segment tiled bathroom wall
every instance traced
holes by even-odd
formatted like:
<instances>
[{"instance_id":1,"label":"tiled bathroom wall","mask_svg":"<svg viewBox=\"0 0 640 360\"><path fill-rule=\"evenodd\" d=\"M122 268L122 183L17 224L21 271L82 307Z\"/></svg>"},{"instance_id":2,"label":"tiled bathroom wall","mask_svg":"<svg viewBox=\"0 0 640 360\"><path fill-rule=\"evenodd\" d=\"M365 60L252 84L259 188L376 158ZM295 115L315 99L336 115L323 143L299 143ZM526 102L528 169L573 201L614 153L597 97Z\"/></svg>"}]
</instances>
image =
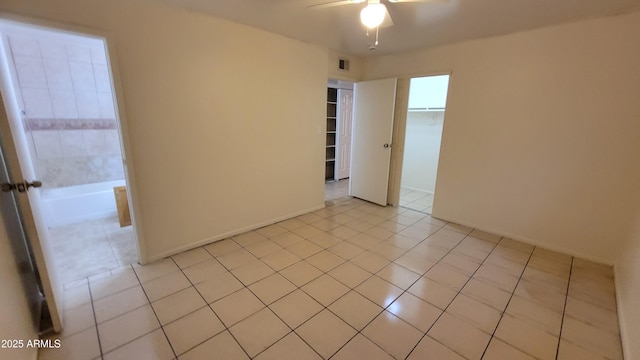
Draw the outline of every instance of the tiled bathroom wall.
<instances>
[{"instance_id":1,"label":"tiled bathroom wall","mask_svg":"<svg viewBox=\"0 0 640 360\"><path fill-rule=\"evenodd\" d=\"M15 69L14 76L18 101L23 113L24 128L29 142L36 172L44 187L52 188L123 179L124 175L108 67L104 46L101 40L78 38L74 36L58 35L40 36L16 33L7 35L5 42L10 53L10 61Z\"/></svg>"}]
</instances>

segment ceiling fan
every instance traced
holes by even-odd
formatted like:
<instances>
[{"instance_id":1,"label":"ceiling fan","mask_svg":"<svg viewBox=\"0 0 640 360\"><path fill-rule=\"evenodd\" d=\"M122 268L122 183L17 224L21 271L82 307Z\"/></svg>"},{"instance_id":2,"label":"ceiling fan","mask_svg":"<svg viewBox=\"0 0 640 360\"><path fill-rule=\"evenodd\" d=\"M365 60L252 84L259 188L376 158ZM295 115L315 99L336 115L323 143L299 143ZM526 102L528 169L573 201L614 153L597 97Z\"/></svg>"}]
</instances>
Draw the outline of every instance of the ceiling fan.
<instances>
[{"instance_id":1,"label":"ceiling fan","mask_svg":"<svg viewBox=\"0 0 640 360\"><path fill-rule=\"evenodd\" d=\"M382 0L335 0L317 4L308 6L309 8L320 9L352 4L358 4L367 2L367 6L363 7L360 13L360 18L361 22L367 29L376 30L376 38L374 44L368 47L371 50L375 50L378 44L378 37L379 29L391 26L393 25L393 21L385 5ZM436 1L438 0L385 0L384 2L391 4L400 3L423 3Z\"/></svg>"}]
</instances>

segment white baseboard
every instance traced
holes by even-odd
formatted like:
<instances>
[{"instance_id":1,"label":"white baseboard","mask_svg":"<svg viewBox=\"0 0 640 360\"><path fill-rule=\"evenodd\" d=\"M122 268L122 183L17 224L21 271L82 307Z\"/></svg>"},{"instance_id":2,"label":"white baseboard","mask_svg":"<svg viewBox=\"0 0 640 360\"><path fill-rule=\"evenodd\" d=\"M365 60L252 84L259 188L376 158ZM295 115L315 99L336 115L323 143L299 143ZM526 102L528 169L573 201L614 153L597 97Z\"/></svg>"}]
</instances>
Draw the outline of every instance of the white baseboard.
<instances>
[{"instance_id":1,"label":"white baseboard","mask_svg":"<svg viewBox=\"0 0 640 360\"><path fill-rule=\"evenodd\" d=\"M250 225L242 228L236 229L208 238L192 243L155 255L149 256L148 263L151 263L179 253L218 241L240 234L270 225L308 213L321 209L325 207L324 202L323 204L307 209L273 219Z\"/></svg>"}]
</instances>

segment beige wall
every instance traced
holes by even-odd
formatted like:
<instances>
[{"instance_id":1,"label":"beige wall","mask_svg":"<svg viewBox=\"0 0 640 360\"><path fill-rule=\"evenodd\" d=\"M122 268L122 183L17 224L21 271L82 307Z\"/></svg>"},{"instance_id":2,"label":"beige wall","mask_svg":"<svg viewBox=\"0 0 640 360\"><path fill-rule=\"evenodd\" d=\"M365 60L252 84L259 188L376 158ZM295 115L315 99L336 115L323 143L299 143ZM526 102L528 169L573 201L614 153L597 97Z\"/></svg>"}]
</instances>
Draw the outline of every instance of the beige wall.
<instances>
[{"instance_id":1,"label":"beige wall","mask_svg":"<svg viewBox=\"0 0 640 360\"><path fill-rule=\"evenodd\" d=\"M129 162L135 170L136 187L131 191L137 200L138 224L144 233L143 252L151 260L250 228L276 221L323 206L324 107L326 92L328 51L322 48L212 17L140 1L88 1L84 0L38 1L7 0L0 3L0 11L91 28L108 33L110 44L116 50L131 152Z\"/></svg>"},{"instance_id":2,"label":"beige wall","mask_svg":"<svg viewBox=\"0 0 640 360\"><path fill-rule=\"evenodd\" d=\"M9 241L10 234L8 233L3 219L0 223L0 321L0 339L5 340L23 340L25 345L23 349L0 349L0 358L12 359L19 360L36 359L37 355L37 349L31 348L26 348L26 342L30 339L37 339L38 335L33 327L32 322L17 266L13 254Z\"/></svg>"},{"instance_id":3,"label":"beige wall","mask_svg":"<svg viewBox=\"0 0 640 360\"><path fill-rule=\"evenodd\" d=\"M616 261L622 236L626 236L631 222L626 214L636 206L627 194L636 190L640 174L635 170L640 149L640 102L636 96L640 91L640 49L636 46L640 31L640 14L636 14L572 24L371 60L365 64L365 78L369 79L446 71L452 71L433 214L446 219L505 234L540 245L608 263Z\"/></svg>"},{"instance_id":4,"label":"beige wall","mask_svg":"<svg viewBox=\"0 0 640 360\"><path fill-rule=\"evenodd\" d=\"M404 145L402 174L401 179L401 186L411 189L434 193L436 176L442 133L445 112L439 111L409 111L407 115Z\"/></svg>"},{"instance_id":5,"label":"beige wall","mask_svg":"<svg viewBox=\"0 0 640 360\"><path fill-rule=\"evenodd\" d=\"M371 79L452 71L435 198L434 216L506 235L538 245L616 265L622 330L624 335L626 358L640 358L640 348L632 342L640 336L640 313L637 308L640 297L640 223L638 219L640 172L638 157L640 153L640 49L637 45L640 37L640 13L588 21L370 60L365 63L365 79Z\"/></svg>"}]
</instances>

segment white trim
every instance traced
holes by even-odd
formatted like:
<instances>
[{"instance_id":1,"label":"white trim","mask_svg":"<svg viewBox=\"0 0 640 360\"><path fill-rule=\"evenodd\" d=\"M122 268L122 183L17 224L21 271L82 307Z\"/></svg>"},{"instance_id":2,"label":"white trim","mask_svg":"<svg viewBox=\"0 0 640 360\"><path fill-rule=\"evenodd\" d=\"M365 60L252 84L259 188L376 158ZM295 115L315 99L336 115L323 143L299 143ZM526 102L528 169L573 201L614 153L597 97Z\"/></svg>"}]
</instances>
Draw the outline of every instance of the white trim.
<instances>
[{"instance_id":1,"label":"white trim","mask_svg":"<svg viewBox=\"0 0 640 360\"><path fill-rule=\"evenodd\" d=\"M621 289L621 286L618 274L618 267L615 263L613 266L615 291L617 311L618 322L622 348L623 355L623 359L631 359L631 350L628 344L630 344L632 340L629 337L627 332L626 319L627 319L624 315L624 309L621 298L619 295L619 289Z\"/></svg>"}]
</instances>

